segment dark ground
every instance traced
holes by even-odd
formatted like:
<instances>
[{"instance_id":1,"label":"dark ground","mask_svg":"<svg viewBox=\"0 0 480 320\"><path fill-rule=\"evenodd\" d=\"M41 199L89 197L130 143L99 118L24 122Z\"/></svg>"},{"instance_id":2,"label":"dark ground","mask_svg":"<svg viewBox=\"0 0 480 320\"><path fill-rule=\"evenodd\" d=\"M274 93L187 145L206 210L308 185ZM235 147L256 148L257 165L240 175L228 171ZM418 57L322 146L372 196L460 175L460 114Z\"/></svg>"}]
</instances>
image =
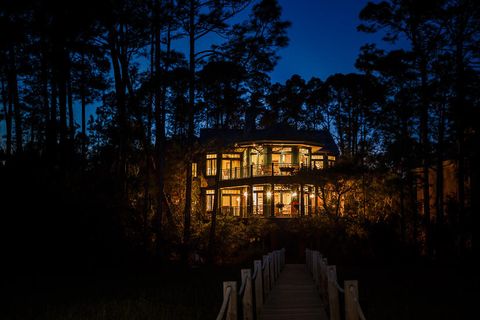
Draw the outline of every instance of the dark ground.
<instances>
[{"instance_id":1,"label":"dark ground","mask_svg":"<svg viewBox=\"0 0 480 320\"><path fill-rule=\"evenodd\" d=\"M360 266L337 266L339 281L343 286L343 280L355 279L359 280L359 289L360 301L366 317L370 320L407 319L472 319L476 318L474 311L479 302L480 276L478 272L478 265L467 261L454 263L450 262L432 262L419 261L415 262L404 262L367 264Z\"/></svg>"},{"instance_id":2,"label":"dark ground","mask_svg":"<svg viewBox=\"0 0 480 320\"><path fill-rule=\"evenodd\" d=\"M206 269L186 269L172 266L168 268L162 268L155 272L109 271L94 275L46 275L33 277L26 275L8 279L6 290L7 294L6 302L7 307L0 312L0 319L112 319L213 319L220 306L222 297L222 281L236 279L236 274L230 268Z\"/></svg>"},{"instance_id":3,"label":"dark ground","mask_svg":"<svg viewBox=\"0 0 480 320\"><path fill-rule=\"evenodd\" d=\"M2 308L1 319L166 319L214 319L222 301L222 281L235 279L239 280L239 267L211 268L207 267L188 269L175 266L171 266L147 272L133 271L106 270L94 275L33 276L29 275L10 277L3 275L3 289L6 294L6 308ZM467 261L454 263L418 261L412 262L371 262L355 265L337 265L337 271L340 285L346 279L355 279L359 281L360 301L368 320L433 319L473 319L471 315L479 300L479 282L478 265Z\"/></svg>"}]
</instances>

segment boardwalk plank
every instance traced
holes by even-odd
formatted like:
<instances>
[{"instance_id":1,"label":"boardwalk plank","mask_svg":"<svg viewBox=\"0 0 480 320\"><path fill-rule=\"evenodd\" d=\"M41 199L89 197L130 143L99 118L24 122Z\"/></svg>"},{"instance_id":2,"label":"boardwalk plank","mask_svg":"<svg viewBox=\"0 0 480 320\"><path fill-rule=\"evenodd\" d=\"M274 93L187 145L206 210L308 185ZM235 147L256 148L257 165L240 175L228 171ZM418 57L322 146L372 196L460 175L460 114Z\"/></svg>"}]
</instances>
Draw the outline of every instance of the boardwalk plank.
<instances>
[{"instance_id":1,"label":"boardwalk plank","mask_svg":"<svg viewBox=\"0 0 480 320\"><path fill-rule=\"evenodd\" d=\"M288 319L309 320L327 320L324 306L321 301L320 297L311 277L307 272L304 264L287 264L281 274L280 277L273 290L269 295L263 308L261 315L261 320L271 320L275 319L280 320Z\"/></svg>"}]
</instances>

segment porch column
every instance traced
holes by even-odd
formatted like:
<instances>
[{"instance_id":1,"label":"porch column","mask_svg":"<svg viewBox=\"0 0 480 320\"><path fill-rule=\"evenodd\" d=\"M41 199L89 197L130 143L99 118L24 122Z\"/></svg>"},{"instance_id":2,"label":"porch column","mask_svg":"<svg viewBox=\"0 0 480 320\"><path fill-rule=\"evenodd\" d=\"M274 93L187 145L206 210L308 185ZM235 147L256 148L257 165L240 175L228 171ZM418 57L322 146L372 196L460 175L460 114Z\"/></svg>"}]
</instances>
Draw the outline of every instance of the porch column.
<instances>
[{"instance_id":1,"label":"porch column","mask_svg":"<svg viewBox=\"0 0 480 320\"><path fill-rule=\"evenodd\" d=\"M222 214L221 209L221 204L222 200L221 195L221 189L217 186L216 185L215 192L215 197L217 200L217 208L214 208L215 211L216 209L217 215Z\"/></svg>"},{"instance_id":2,"label":"porch column","mask_svg":"<svg viewBox=\"0 0 480 320\"><path fill-rule=\"evenodd\" d=\"M248 195L247 198L247 215L248 217L252 217L253 215L253 186L251 185L250 184L247 188Z\"/></svg>"},{"instance_id":3,"label":"porch column","mask_svg":"<svg viewBox=\"0 0 480 320\"><path fill-rule=\"evenodd\" d=\"M318 214L319 214L318 205L318 188L316 184L314 187L315 203L315 213Z\"/></svg>"},{"instance_id":4,"label":"porch column","mask_svg":"<svg viewBox=\"0 0 480 320\"><path fill-rule=\"evenodd\" d=\"M304 192L304 185L302 184L300 184L300 199L298 199L302 201L299 201L300 207L300 215L303 216L305 215L305 209Z\"/></svg>"},{"instance_id":5,"label":"porch column","mask_svg":"<svg viewBox=\"0 0 480 320\"><path fill-rule=\"evenodd\" d=\"M271 188L270 193L271 191L270 206L270 216L273 217L275 216L275 209L274 198L275 200L274 193L274 184L271 184Z\"/></svg>"}]
</instances>

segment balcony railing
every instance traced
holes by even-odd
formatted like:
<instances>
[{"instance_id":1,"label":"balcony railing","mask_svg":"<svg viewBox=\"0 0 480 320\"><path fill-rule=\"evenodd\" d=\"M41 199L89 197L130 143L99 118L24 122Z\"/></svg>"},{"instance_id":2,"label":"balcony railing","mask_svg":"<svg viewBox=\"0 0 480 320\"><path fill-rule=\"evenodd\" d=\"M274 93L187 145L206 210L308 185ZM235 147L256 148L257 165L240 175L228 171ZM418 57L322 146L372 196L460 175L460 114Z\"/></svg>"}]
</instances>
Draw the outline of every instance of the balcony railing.
<instances>
[{"instance_id":1,"label":"balcony railing","mask_svg":"<svg viewBox=\"0 0 480 320\"><path fill-rule=\"evenodd\" d=\"M244 218L251 215L254 217L266 217L285 218L289 218L300 217L301 213L302 207L297 205L287 204L280 206L277 204L275 204L273 210L270 204L250 206L251 205L236 206L221 206L220 211L222 215L227 216L232 216ZM315 209L315 207L310 205L305 205L303 213L307 216L319 214L320 208Z\"/></svg>"},{"instance_id":2,"label":"balcony railing","mask_svg":"<svg viewBox=\"0 0 480 320\"><path fill-rule=\"evenodd\" d=\"M221 208L221 212L223 215L236 216L242 217L246 215L247 206L222 206Z\"/></svg>"},{"instance_id":3,"label":"balcony railing","mask_svg":"<svg viewBox=\"0 0 480 320\"><path fill-rule=\"evenodd\" d=\"M296 174L302 166L298 164L286 163L273 163L266 165L262 165L260 164L226 169L222 169L220 179L223 180L228 180L245 178L267 176L287 176ZM309 168L304 166L303 166L303 168Z\"/></svg>"}]
</instances>

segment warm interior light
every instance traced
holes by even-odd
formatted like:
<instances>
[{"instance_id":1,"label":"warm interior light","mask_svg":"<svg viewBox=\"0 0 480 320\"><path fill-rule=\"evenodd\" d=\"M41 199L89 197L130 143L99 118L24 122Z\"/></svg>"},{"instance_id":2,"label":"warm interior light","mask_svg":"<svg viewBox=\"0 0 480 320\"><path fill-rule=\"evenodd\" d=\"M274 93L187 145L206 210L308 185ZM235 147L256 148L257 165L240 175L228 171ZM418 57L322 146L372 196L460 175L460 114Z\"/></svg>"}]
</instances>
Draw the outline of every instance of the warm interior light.
<instances>
[{"instance_id":1,"label":"warm interior light","mask_svg":"<svg viewBox=\"0 0 480 320\"><path fill-rule=\"evenodd\" d=\"M310 198L314 198L316 196L314 194L310 194L309 196Z\"/></svg>"},{"instance_id":2,"label":"warm interior light","mask_svg":"<svg viewBox=\"0 0 480 320\"><path fill-rule=\"evenodd\" d=\"M248 192L246 191L242 194L246 197L248 196Z\"/></svg>"},{"instance_id":3,"label":"warm interior light","mask_svg":"<svg viewBox=\"0 0 480 320\"><path fill-rule=\"evenodd\" d=\"M297 195L297 192L293 192L292 195L294 197L298 196Z\"/></svg>"},{"instance_id":4,"label":"warm interior light","mask_svg":"<svg viewBox=\"0 0 480 320\"><path fill-rule=\"evenodd\" d=\"M267 198L271 198L272 194L269 190L266 194L267 196Z\"/></svg>"}]
</instances>

